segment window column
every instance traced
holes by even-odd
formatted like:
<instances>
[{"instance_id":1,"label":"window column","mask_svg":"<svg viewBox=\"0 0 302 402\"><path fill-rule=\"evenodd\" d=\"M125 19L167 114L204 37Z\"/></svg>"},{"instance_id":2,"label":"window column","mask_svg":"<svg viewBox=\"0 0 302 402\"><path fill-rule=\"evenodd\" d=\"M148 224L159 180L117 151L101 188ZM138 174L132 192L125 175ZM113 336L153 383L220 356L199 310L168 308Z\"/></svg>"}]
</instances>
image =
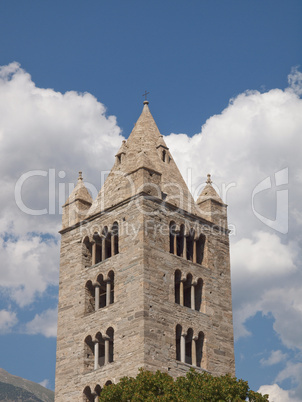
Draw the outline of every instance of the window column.
<instances>
[{"instance_id":1,"label":"window column","mask_svg":"<svg viewBox=\"0 0 302 402\"><path fill-rule=\"evenodd\" d=\"M177 237L176 230L174 231L173 240L173 249L174 255L177 255Z\"/></svg>"},{"instance_id":2,"label":"window column","mask_svg":"<svg viewBox=\"0 0 302 402\"><path fill-rule=\"evenodd\" d=\"M181 334L180 347L180 358L181 362L185 363L185 340L186 336L185 334Z\"/></svg>"},{"instance_id":3,"label":"window column","mask_svg":"<svg viewBox=\"0 0 302 402\"><path fill-rule=\"evenodd\" d=\"M106 306L109 306L110 305L111 295L111 283L110 279L107 279L106 282Z\"/></svg>"},{"instance_id":4,"label":"window column","mask_svg":"<svg viewBox=\"0 0 302 402\"><path fill-rule=\"evenodd\" d=\"M111 256L114 256L115 254L115 236L117 235L112 232L111 235Z\"/></svg>"},{"instance_id":5,"label":"window column","mask_svg":"<svg viewBox=\"0 0 302 402\"><path fill-rule=\"evenodd\" d=\"M184 306L184 281L186 280L182 279L180 281L180 305L183 306Z\"/></svg>"},{"instance_id":6,"label":"window column","mask_svg":"<svg viewBox=\"0 0 302 402\"><path fill-rule=\"evenodd\" d=\"M197 261L197 242L194 238L193 240L193 263L196 263Z\"/></svg>"},{"instance_id":7,"label":"window column","mask_svg":"<svg viewBox=\"0 0 302 402\"><path fill-rule=\"evenodd\" d=\"M191 287L191 309L195 310L195 288L196 282L192 282Z\"/></svg>"},{"instance_id":8,"label":"window column","mask_svg":"<svg viewBox=\"0 0 302 402\"><path fill-rule=\"evenodd\" d=\"M95 311L97 311L100 307L100 284L97 282L94 283L95 291Z\"/></svg>"},{"instance_id":9,"label":"window column","mask_svg":"<svg viewBox=\"0 0 302 402\"><path fill-rule=\"evenodd\" d=\"M196 347L196 342L198 339L198 337L196 336L192 338L192 364L193 366L197 366L197 362Z\"/></svg>"},{"instance_id":10,"label":"window column","mask_svg":"<svg viewBox=\"0 0 302 402\"><path fill-rule=\"evenodd\" d=\"M102 260L103 262L106 258L106 239L104 235L102 237Z\"/></svg>"},{"instance_id":11,"label":"window column","mask_svg":"<svg viewBox=\"0 0 302 402\"><path fill-rule=\"evenodd\" d=\"M96 339L94 339L94 370L97 370L98 369L99 361L98 363L99 357L99 341Z\"/></svg>"},{"instance_id":12,"label":"window column","mask_svg":"<svg viewBox=\"0 0 302 402\"><path fill-rule=\"evenodd\" d=\"M95 265L96 263L96 242L93 242L92 245L92 265Z\"/></svg>"},{"instance_id":13,"label":"window column","mask_svg":"<svg viewBox=\"0 0 302 402\"><path fill-rule=\"evenodd\" d=\"M105 341L105 358L104 363L105 365L109 363L109 343L110 339L108 335L104 335L103 338Z\"/></svg>"},{"instance_id":14,"label":"window column","mask_svg":"<svg viewBox=\"0 0 302 402\"><path fill-rule=\"evenodd\" d=\"M187 257L187 238L185 234L184 233L183 240L183 246L182 257L186 259Z\"/></svg>"}]
</instances>

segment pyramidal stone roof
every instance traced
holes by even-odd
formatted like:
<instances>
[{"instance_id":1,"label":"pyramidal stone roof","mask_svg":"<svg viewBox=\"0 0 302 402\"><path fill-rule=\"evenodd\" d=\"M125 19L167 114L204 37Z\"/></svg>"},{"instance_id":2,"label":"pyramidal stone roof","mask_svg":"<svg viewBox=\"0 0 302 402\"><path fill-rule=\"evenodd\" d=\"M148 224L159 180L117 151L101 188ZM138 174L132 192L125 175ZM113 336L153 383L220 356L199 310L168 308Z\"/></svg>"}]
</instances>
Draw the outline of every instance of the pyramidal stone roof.
<instances>
[{"instance_id":1,"label":"pyramidal stone roof","mask_svg":"<svg viewBox=\"0 0 302 402\"><path fill-rule=\"evenodd\" d=\"M209 173L207 176L206 186L203 189L197 200L197 204L200 204L209 199L211 199L221 204L225 205L224 203L212 185L211 176Z\"/></svg>"},{"instance_id":2,"label":"pyramidal stone roof","mask_svg":"<svg viewBox=\"0 0 302 402\"><path fill-rule=\"evenodd\" d=\"M77 184L68 198L64 206L71 204L76 201L82 201L90 206L93 202L93 200L85 185L83 181L82 174L82 172L79 172L79 175Z\"/></svg>"},{"instance_id":3,"label":"pyramidal stone roof","mask_svg":"<svg viewBox=\"0 0 302 402\"><path fill-rule=\"evenodd\" d=\"M160 177L160 182L158 194L166 201L176 206L189 212L195 213L195 203L189 191L187 186L178 169L160 132L149 109L148 101L144 101L143 110L132 131L127 141L123 142L116 156L116 161L95 201L93 203L87 215L90 215L111 207L143 191L141 180L134 173L142 169L150 172L150 176L154 173ZM146 180L147 174L142 181Z\"/></svg>"}]
</instances>

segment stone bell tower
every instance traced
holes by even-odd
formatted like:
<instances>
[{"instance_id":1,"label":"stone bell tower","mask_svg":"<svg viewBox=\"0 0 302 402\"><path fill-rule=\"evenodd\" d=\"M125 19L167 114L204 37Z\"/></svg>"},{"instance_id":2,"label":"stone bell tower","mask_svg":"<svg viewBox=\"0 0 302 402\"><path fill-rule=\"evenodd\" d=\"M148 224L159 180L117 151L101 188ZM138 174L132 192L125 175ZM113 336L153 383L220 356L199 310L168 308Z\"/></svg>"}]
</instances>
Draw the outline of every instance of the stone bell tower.
<instances>
[{"instance_id":1,"label":"stone bell tower","mask_svg":"<svg viewBox=\"0 0 302 402\"><path fill-rule=\"evenodd\" d=\"M108 383L116 382L125 375L136 376L140 367L154 371L158 369L167 372L175 377L186 373L191 367L218 375L235 372L234 359L229 249L226 206L212 187L210 175L204 189L195 203L149 110L148 101L145 101L142 113L128 139L122 143L112 169L96 199L92 200L80 174L77 185L63 207L58 317L58 326L55 400L64 402L73 401L94 401Z\"/></svg>"}]
</instances>

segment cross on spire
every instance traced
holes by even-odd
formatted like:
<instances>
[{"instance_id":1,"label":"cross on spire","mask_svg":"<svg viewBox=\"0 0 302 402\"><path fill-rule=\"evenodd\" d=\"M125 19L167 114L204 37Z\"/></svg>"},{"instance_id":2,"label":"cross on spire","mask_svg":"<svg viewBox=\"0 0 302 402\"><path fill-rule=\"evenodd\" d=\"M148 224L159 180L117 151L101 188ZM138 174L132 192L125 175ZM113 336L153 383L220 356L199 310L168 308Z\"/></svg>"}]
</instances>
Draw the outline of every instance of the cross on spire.
<instances>
[{"instance_id":1,"label":"cross on spire","mask_svg":"<svg viewBox=\"0 0 302 402\"><path fill-rule=\"evenodd\" d=\"M144 104L148 104L149 103L147 99L147 95L150 93L145 90L145 93L141 96L145 96L145 99Z\"/></svg>"},{"instance_id":2,"label":"cross on spire","mask_svg":"<svg viewBox=\"0 0 302 402\"><path fill-rule=\"evenodd\" d=\"M209 174L207 174L207 179L206 183L208 184L212 184L211 175Z\"/></svg>"}]
</instances>

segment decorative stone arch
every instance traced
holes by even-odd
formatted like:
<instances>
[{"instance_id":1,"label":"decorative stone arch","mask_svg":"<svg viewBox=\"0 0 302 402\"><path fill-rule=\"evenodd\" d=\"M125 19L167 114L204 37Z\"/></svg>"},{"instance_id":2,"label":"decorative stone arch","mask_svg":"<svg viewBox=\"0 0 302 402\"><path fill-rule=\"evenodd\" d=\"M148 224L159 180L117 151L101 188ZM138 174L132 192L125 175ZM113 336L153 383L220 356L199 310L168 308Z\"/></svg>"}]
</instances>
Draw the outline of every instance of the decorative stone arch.
<instances>
[{"instance_id":1,"label":"decorative stone arch","mask_svg":"<svg viewBox=\"0 0 302 402\"><path fill-rule=\"evenodd\" d=\"M113 384L114 383L110 380L106 381L107 382L103 385L105 386L108 386Z\"/></svg>"}]
</instances>

